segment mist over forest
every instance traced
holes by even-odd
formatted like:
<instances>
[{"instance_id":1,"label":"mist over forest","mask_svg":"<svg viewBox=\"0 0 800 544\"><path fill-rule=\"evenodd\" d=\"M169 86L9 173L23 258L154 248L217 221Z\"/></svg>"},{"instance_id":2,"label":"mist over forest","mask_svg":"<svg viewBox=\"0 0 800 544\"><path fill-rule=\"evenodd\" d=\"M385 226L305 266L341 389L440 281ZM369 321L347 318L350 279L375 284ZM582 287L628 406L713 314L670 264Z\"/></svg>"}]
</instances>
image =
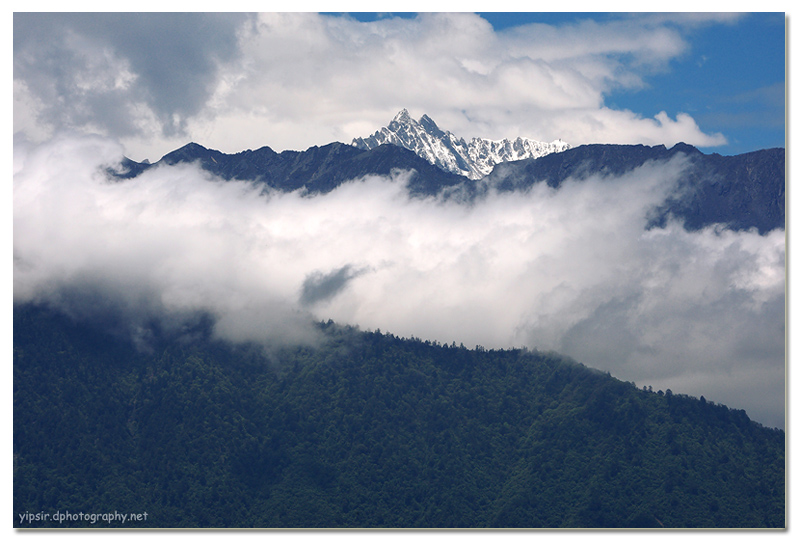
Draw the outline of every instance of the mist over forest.
<instances>
[{"instance_id":1,"label":"mist over forest","mask_svg":"<svg viewBox=\"0 0 800 544\"><path fill-rule=\"evenodd\" d=\"M14 301L45 303L72 316L106 323L147 348L147 323L178 331L202 315L211 316L217 338L273 346L315 344L315 323L328 320L410 337L489 348L525 347L555 351L639 385L674 390L745 408L757 420L771 426L783 426L785 257L783 228L760 234L755 229L734 230L715 225L688 231L677 217L656 228L649 224L654 209L677 190L688 163L683 155L645 165L620 175L597 174L565 180L556 188L542 183L512 191L488 189L472 202L439 195L411 195L407 188L415 173L399 170L388 176L368 176L342 183L326 194L278 191L248 180L222 180L193 164L158 165L129 180L115 180L106 170L120 167L122 148L104 138L64 136L43 144L15 144L14 229Z\"/></svg>"}]
</instances>

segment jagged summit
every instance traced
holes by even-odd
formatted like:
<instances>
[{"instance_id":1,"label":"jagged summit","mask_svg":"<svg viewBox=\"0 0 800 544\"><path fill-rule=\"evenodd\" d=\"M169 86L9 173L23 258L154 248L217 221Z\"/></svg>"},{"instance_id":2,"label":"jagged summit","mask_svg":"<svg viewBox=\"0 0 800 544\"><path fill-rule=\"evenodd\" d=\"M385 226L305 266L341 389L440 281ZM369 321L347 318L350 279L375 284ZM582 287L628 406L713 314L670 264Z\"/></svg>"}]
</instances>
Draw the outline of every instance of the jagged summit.
<instances>
[{"instance_id":1,"label":"jagged summit","mask_svg":"<svg viewBox=\"0 0 800 544\"><path fill-rule=\"evenodd\" d=\"M413 121L407 109L404 108L393 118L392 123L404 124Z\"/></svg>"},{"instance_id":2,"label":"jagged summit","mask_svg":"<svg viewBox=\"0 0 800 544\"><path fill-rule=\"evenodd\" d=\"M571 148L568 144L559 139L549 144L525 138L494 140L474 138L469 142L439 128L432 118L425 114L418 121L413 119L407 109L402 108L388 125L367 138L355 138L352 142L352 146L369 150L384 144L392 144L409 149L432 164L446 171L473 179L479 179L489 174L497 163L539 157Z\"/></svg>"}]
</instances>

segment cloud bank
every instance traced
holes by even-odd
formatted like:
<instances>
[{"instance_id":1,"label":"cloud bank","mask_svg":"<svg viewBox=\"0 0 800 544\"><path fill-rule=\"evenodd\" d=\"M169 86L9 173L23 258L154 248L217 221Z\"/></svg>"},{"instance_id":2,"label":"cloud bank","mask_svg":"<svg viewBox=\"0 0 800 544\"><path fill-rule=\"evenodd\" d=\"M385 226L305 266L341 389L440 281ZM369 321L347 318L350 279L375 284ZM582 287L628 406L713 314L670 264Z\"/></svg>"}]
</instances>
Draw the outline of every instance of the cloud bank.
<instances>
[{"instance_id":1,"label":"cloud bank","mask_svg":"<svg viewBox=\"0 0 800 544\"><path fill-rule=\"evenodd\" d=\"M747 410L751 417L768 425L783 426L784 370L785 232L764 234L710 228L690 233L673 221L661 229L645 230L647 212L670 192L684 167L682 161L647 165L622 177L569 180L556 190L539 183L526 192L489 193L471 205L434 198L410 198L405 189L408 173L353 180L322 196L271 192L248 182L223 182L191 165L152 168L131 181L110 181L103 170L121 160L122 147L104 138L61 136L43 144L16 144L14 162L14 301L42 301L78 316L113 308L132 335L142 331L149 319L179 327L202 311L213 317L215 334L227 340L272 343L314 342L313 321L330 319L405 336L491 348L526 347L556 350L627 381L691 394Z\"/></svg>"},{"instance_id":2,"label":"cloud bank","mask_svg":"<svg viewBox=\"0 0 800 544\"><path fill-rule=\"evenodd\" d=\"M388 123L402 107L418 117L425 113L458 136L498 138L522 136L544 141L561 138L571 144L596 143L690 144L709 147L726 143L722 135L705 133L688 113L662 111L652 118L605 103L610 93L646 88L648 76L666 71L670 62L688 53L686 30L718 19L727 22L731 17L644 16L600 23L588 20L558 26L531 24L496 32L484 18L470 13L421 14L411 19L389 18L367 23L348 18L309 13L225 14L14 14L14 130L41 141L61 130L88 130L122 140L131 159L155 159L191 140L229 153L267 145L277 150L298 149L366 136Z\"/></svg>"}]
</instances>

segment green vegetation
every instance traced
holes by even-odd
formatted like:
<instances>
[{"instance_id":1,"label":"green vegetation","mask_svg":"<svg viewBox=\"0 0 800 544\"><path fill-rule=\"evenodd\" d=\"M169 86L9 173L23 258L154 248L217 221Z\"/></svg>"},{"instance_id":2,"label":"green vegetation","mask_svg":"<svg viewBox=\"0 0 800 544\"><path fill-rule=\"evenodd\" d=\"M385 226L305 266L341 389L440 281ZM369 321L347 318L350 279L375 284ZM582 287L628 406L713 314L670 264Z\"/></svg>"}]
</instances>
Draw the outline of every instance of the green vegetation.
<instances>
[{"instance_id":1,"label":"green vegetation","mask_svg":"<svg viewBox=\"0 0 800 544\"><path fill-rule=\"evenodd\" d=\"M658 527L785 527L785 433L751 422L744 412L683 395L646 391L553 354L523 350L472 350L321 323L325 345L265 352L256 347L223 345L207 339L152 341L150 351L137 351L127 342L29 305L14 309L14 527ZM24 523L20 514L65 513L148 513L147 520L134 523L42 520Z\"/></svg>"}]
</instances>

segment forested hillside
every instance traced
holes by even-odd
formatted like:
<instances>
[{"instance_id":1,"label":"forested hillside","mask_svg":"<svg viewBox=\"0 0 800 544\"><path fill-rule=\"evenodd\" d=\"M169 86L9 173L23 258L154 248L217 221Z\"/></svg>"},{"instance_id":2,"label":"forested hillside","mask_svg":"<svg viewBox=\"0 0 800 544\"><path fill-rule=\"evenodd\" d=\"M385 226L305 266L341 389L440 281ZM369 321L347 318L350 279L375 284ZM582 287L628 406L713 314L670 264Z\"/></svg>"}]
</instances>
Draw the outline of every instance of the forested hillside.
<instances>
[{"instance_id":1,"label":"forested hillside","mask_svg":"<svg viewBox=\"0 0 800 544\"><path fill-rule=\"evenodd\" d=\"M14 308L14 526L39 527L527 527L785 527L785 433L751 422L744 412L674 392L648 391L553 354L524 350L470 349L320 323L325 340L320 346L265 350L254 346L234 346L211 341L207 325L175 337L154 334L143 349L136 349L127 341L33 305ZM21 521L20 514L147 512L147 520L134 523Z\"/></svg>"}]
</instances>

